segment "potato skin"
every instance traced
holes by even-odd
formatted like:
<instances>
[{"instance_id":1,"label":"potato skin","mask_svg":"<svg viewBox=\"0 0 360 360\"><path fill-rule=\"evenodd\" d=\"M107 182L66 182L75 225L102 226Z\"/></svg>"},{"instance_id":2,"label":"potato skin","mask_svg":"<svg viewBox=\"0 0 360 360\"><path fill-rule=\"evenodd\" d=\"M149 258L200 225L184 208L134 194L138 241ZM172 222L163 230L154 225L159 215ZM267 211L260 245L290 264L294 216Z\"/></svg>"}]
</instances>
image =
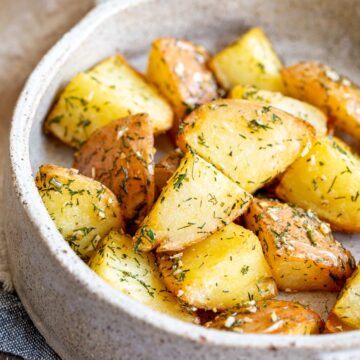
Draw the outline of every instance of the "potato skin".
<instances>
[{"instance_id":1,"label":"potato skin","mask_svg":"<svg viewBox=\"0 0 360 360\"><path fill-rule=\"evenodd\" d=\"M268 265L264 257L259 240L253 233L234 223L231 223L198 244L188 247L179 253L164 254L158 255L158 264L167 288L180 298L183 302L201 309L229 309L251 299L264 299L273 297L277 295L277 290Z\"/></svg>"},{"instance_id":2,"label":"potato skin","mask_svg":"<svg viewBox=\"0 0 360 360\"><path fill-rule=\"evenodd\" d=\"M262 89L282 92L283 86L280 71L282 68L282 64L265 34L262 29L257 27L251 29L234 42L215 55L210 61L209 65L215 74L217 79L224 89L228 90L237 85L254 85Z\"/></svg>"},{"instance_id":3,"label":"potato skin","mask_svg":"<svg viewBox=\"0 0 360 360\"><path fill-rule=\"evenodd\" d=\"M258 89L253 86L245 86L237 85L230 91L229 98L234 99L241 99L253 101L255 102L268 104L274 107L289 113L308 122L315 128L317 136L324 136L328 133L327 126L327 117L323 111L305 102L289 97L283 95L279 92Z\"/></svg>"},{"instance_id":4,"label":"potato skin","mask_svg":"<svg viewBox=\"0 0 360 360\"><path fill-rule=\"evenodd\" d=\"M147 72L147 79L158 88L161 93L171 104L175 112L175 121L172 130L172 134L176 135L181 120L193 109L197 106L206 102L213 100L218 97L216 81L211 72L207 69L206 64L210 56L204 48L189 41L168 37L163 37L155 40L152 44L149 57Z\"/></svg>"},{"instance_id":5,"label":"potato skin","mask_svg":"<svg viewBox=\"0 0 360 360\"><path fill-rule=\"evenodd\" d=\"M225 176L213 166L189 150L184 156L177 170L172 176L158 198L150 212L144 220L134 237L134 245L137 250L147 252L157 247L157 252L172 251L179 251L190 245L203 240L235 219L243 213L251 199L251 195L246 192L235 183Z\"/></svg>"},{"instance_id":6,"label":"potato skin","mask_svg":"<svg viewBox=\"0 0 360 360\"><path fill-rule=\"evenodd\" d=\"M288 95L310 103L324 110L332 119L336 127L360 140L360 89L349 81L348 79L340 75L334 70L328 66L315 61L310 61L300 63L289 67L282 70L282 75L285 87L285 91Z\"/></svg>"},{"instance_id":7,"label":"potato skin","mask_svg":"<svg viewBox=\"0 0 360 360\"><path fill-rule=\"evenodd\" d=\"M196 316L191 312L182 307L174 296L166 289L156 265L154 255L150 253L141 255L134 252L132 245L131 237L127 235L112 231L100 242L95 252L89 262L89 267L111 286L138 301L150 307L155 310L166 313L182 320L190 322L197 322Z\"/></svg>"},{"instance_id":8,"label":"potato skin","mask_svg":"<svg viewBox=\"0 0 360 360\"><path fill-rule=\"evenodd\" d=\"M178 167L182 158L183 158L184 154L180 149L175 149L166 156L158 163L156 164L155 169L155 182L156 194L160 194L161 191Z\"/></svg>"},{"instance_id":9,"label":"potato skin","mask_svg":"<svg viewBox=\"0 0 360 360\"><path fill-rule=\"evenodd\" d=\"M119 201L127 227L131 229L141 223L153 204L155 187L154 182L154 141L151 122L147 114L138 114L116 120L101 128L96 130L76 154L73 167L78 169L85 176L92 177L106 186L116 195Z\"/></svg>"},{"instance_id":10,"label":"potato skin","mask_svg":"<svg viewBox=\"0 0 360 360\"><path fill-rule=\"evenodd\" d=\"M264 301L252 302L242 307L236 308L220 314L212 321L205 324L206 327L242 333L277 334L288 335L308 335L321 333L322 325L322 321L319 315L311 309L308 309L297 303L280 300L262 300Z\"/></svg>"},{"instance_id":11,"label":"potato skin","mask_svg":"<svg viewBox=\"0 0 360 360\"><path fill-rule=\"evenodd\" d=\"M313 212L268 199L259 199L255 198L251 203L244 217L246 227L256 233L261 242L265 256L270 266L277 285L280 290L305 291L321 290L326 291L340 291L346 280L352 273L355 267L355 261L350 252L344 249L341 244L333 238L330 227L325 223L319 220Z\"/></svg>"},{"instance_id":12,"label":"potato skin","mask_svg":"<svg viewBox=\"0 0 360 360\"><path fill-rule=\"evenodd\" d=\"M79 174L76 169L69 169L49 164L41 166L36 176L35 181L37 187L40 195L51 217L55 223L59 231L75 252L86 261L94 250L100 239L113 229L119 229L123 228L123 220L120 206L115 196L110 190L100 183L94 180Z\"/></svg>"},{"instance_id":13,"label":"potato skin","mask_svg":"<svg viewBox=\"0 0 360 360\"><path fill-rule=\"evenodd\" d=\"M341 321L333 312L331 312L328 317L325 324L325 328L324 332L327 333L335 333L349 331L356 330L356 328L350 326Z\"/></svg>"},{"instance_id":14,"label":"potato skin","mask_svg":"<svg viewBox=\"0 0 360 360\"><path fill-rule=\"evenodd\" d=\"M348 147L337 138L319 138L314 144L309 153L295 161L287 170L282 177L279 184L276 189L276 193L279 198L283 200L297 205L305 209L310 209L317 213L320 218L330 223L333 229L346 232L360 232L360 161L358 157L350 152Z\"/></svg>"},{"instance_id":15,"label":"potato skin","mask_svg":"<svg viewBox=\"0 0 360 360\"><path fill-rule=\"evenodd\" d=\"M141 74L131 67L120 54L103 61L87 72L78 74L73 78L60 95L45 121L44 126L45 131L53 134L66 144L78 148L84 143L95 130L119 118L138 113L148 113L155 133L165 132L172 127L173 119L173 112L170 106L154 87L146 82Z\"/></svg>"},{"instance_id":16,"label":"potato skin","mask_svg":"<svg viewBox=\"0 0 360 360\"><path fill-rule=\"evenodd\" d=\"M314 135L314 128L304 121L275 108L245 100L226 99L216 101L200 106L189 115L184 121L184 128L177 141L178 146L184 151L190 147L206 160L213 164L241 186L246 191L253 192L262 187L284 171L312 142Z\"/></svg>"}]
</instances>

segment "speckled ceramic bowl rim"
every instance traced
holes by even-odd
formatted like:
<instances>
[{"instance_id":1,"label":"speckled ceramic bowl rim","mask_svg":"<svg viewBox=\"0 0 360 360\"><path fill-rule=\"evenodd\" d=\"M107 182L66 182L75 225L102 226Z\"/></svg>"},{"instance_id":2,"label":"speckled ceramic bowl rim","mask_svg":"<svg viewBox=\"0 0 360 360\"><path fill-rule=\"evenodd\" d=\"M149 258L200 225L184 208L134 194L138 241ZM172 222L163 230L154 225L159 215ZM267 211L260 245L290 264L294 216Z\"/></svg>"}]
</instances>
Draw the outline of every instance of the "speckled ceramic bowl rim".
<instances>
[{"instance_id":1,"label":"speckled ceramic bowl rim","mask_svg":"<svg viewBox=\"0 0 360 360\"><path fill-rule=\"evenodd\" d=\"M103 23L114 13L152 0L125 0L105 3L95 8L77 25L58 42L44 57L33 72L27 82L18 101L13 118L10 139L10 158L14 188L19 199L23 205L24 209L32 224L38 231L40 244L47 247L63 270L74 276L81 286L85 287L90 293L95 293L99 300L148 323L155 327L194 341L216 345L244 348L297 348L332 351L360 347L360 331L345 333L313 336L254 335L250 334L242 335L227 332L212 330L179 321L166 315L156 312L120 293L113 289L98 277L72 252L66 251L70 249L56 228L45 208L34 184L31 168L29 152L29 139L34 117L40 102L58 69L62 67L66 58L77 48Z\"/></svg>"}]
</instances>

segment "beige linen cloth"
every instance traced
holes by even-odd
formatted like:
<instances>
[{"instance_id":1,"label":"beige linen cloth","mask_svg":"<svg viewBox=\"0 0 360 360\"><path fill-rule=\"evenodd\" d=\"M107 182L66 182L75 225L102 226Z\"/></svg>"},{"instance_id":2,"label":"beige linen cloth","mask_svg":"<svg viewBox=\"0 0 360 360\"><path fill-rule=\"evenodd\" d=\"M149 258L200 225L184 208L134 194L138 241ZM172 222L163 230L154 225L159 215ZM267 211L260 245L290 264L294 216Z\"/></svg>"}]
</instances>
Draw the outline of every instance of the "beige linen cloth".
<instances>
[{"instance_id":1,"label":"beige linen cloth","mask_svg":"<svg viewBox=\"0 0 360 360\"><path fill-rule=\"evenodd\" d=\"M11 116L19 94L29 74L44 54L62 35L82 18L93 6L95 0L0 0L0 170L0 204L2 204L3 197L2 190L4 169L8 151L8 140ZM6 290L12 290L12 284L6 261L6 248L4 243L3 228L0 213L0 282ZM1 209L6 210L6 205Z\"/></svg>"}]
</instances>

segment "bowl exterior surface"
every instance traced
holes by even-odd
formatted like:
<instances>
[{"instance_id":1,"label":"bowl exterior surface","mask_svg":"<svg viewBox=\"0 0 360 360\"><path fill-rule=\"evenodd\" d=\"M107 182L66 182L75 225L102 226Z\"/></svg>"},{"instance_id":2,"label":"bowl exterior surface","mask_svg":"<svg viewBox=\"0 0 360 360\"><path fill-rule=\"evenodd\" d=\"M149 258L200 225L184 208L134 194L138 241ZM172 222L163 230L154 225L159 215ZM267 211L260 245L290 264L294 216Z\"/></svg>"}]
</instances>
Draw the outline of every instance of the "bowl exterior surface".
<instances>
[{"instance_id":1,"label":"bowl exterior surface","mask_svg":"<svg viewBox=\"0 0 360 360\"><path fill-rule=\"evenodd\" d=\"M121 52L137 67L144 69L151 41L158 36L173 36L189 38L215 51L235 39L249 27L259 25L268 32L281 56L290 64L298 60L314 58L329 63L360 83L360 0L273 0L269 1L253 0L181 0L133 0L107 2L94 10L47 54L32 74L19 100L13 120L10 144L10 165L6 179L4 213L10 266L16 290L35 324L54 349L65 359L174 359L360 359L360 333L356 331L345 334L308 337L241 335L210 330L176 320L155 312L119 293L103 282L78 259L57 231L40 199L32 179L40 163L51 162L66 166L71 164L72 152L58 143L43 136L42 122L58 91L75 73L90 67L103 58L117 51ZM311 295L309 302L334 301L328 294ZM343 240L356 252L360 254L356 236Z\"/></svg>"}]
</instances>

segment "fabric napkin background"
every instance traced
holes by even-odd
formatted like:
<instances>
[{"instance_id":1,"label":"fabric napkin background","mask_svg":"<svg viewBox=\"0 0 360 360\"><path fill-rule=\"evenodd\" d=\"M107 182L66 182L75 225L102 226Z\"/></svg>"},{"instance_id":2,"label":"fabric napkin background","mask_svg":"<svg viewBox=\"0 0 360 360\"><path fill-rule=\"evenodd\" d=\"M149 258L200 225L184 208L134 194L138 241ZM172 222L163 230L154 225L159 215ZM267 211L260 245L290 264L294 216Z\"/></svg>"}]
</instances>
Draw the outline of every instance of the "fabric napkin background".
<instances>
[{"instance_id":1,"label":"fabric napkin background","mask_svg":"<svg viewBox=\"0 0 360 360\"><path fill-rule=\"evenodd\" d=\"M94 6L94 0L0 0L0 170L0 204L3 200L3 169L7 164L9 131L11 118L16 101L23 86L29 74L49 48L69 29L74 25ZM4 242L2 217L0 212L0 360L5 358L1 352L18 356L26 360L57 359L57 355L47 346L43 338L34 327L21 304L13 289L6 261L6 248ZM5 203L3 210L7 209Z\"/></svg>"}]
</instances>

